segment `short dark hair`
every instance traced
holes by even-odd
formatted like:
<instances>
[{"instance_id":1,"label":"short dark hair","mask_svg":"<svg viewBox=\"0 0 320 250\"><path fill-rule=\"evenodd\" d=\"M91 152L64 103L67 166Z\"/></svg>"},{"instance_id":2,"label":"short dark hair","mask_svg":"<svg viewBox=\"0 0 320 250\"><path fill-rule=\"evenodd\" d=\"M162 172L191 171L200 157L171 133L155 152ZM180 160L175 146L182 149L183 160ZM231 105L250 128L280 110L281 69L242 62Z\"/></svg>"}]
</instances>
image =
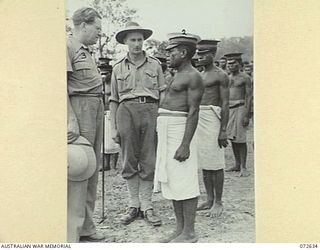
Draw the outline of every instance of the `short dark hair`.
<instances>
[{"instance_id":1,"label":"short dark hair","mask_svg":"<svg viewBox=\"0 0 320 250\"><path fill-rule=\"evenodd\" d=\"M178 48L179 50L184 49L187 51L187 56L189 59L193 59L192 58L194 55L196 51L196 47L195 46L191 46L182 44L178 46Z\"/></svg>"},{"instance_id":2,"label":"short dark hair","mask_svg":"<svg viewBox=\"0 0 320 250\"><path fill-rule=\"evenodd\" d=\"M74 26L77 26L84 22L88 24L91 24L95 22L95 18L97 17L97 18L101 19L101 17L99 13L94 9L89 7L84 7L75 11L72 17L73 22Z\"/></svg>"}]
</instances>

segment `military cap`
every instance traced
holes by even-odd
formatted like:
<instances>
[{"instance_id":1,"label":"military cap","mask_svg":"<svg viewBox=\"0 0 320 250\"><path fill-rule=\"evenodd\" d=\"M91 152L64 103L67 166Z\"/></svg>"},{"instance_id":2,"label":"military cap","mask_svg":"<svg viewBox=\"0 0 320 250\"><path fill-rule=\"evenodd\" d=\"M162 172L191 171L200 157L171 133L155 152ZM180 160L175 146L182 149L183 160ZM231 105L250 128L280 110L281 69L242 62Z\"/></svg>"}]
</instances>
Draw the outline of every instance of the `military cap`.
<instances>
[{"instance_id":1,"label":"military cap","mask_svg":"<svg viewBox=\"0 0 320 250\"><path fill-rule=\"evenodd\" d=\"M244 53L228 53L230 54L225 54L224 57L226 57L228 61L238 60L242 60L241 55Z\"/></svg>"},{"instance_id":2,"label":"military cap","mask_svg":"<svg viewBox=\"0 0 320 250\"><path fill-rule=\"evenodd\" d=\"M172 33L168 34L169 42L168 47L167 45L166 50L169 50L176 47L180 45L184 45L196 48L196 44L201 40L199 36L192 34L188 33L184 30L183 29L181 33Z\"/></svg>"},{"instance_id":3,"label":"military cap","mask_svg":"<svg viewBox=\"0 0 320 250\"><path fill-rule=\"evenodd\" d=\"M214 40L204 39L200 41L199 41L197 45L197 48L198 52L196 53L201 53L214 52L216 51L218 43L221 41L217 40Z\"/></svg>"},{"instance_id":4,"label":"military cap","mask_svg":"<svg viewBox=\"0 0 320 250\"><path fill-rule=\"evenodd\" d=\"M141 33L143 35L144 39L145 40L149 38L153 33L153 31L149 29L142 28L138 23L130 21L125 24L125 28L117 33L115 37L118 43L124 44L124 39L128 33L137 32Z\"/></svg>"}]
</instances>

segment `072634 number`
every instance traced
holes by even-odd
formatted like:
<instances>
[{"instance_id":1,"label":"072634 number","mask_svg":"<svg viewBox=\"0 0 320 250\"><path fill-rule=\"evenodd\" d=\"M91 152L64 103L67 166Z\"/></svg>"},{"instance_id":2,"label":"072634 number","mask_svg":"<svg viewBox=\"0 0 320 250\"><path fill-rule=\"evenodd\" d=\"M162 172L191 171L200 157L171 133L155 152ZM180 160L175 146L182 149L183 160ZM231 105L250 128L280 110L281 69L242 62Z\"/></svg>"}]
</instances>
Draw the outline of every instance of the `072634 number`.
<instances>
[{"instance_id":1,"label":"072634 number","mask_svg":"<svg viewBox=\"0 0 320 250\"><path fill-rule=\"evenodd\" d=\"M306 249L311 249L318 248L318 244L310 243L303 243L298 245L300 246L298 247Z\"/></svg>"}]
</instances>

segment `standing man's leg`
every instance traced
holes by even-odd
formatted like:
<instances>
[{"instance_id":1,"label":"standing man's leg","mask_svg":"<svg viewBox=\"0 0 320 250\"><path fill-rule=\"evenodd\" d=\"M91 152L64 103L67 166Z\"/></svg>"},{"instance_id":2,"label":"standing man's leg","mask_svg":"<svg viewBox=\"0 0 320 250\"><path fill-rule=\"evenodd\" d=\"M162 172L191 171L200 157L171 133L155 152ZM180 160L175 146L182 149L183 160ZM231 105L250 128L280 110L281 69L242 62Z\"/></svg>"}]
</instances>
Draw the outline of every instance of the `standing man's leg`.
<instances>
[{"instance_id":1,"label":"standing man's leg","mask_svg":"<svg viewBox=\"0 0 320 250\"><path fill-rule=\"evenodd\" d=\"M102 158L101 146L102 142L103 124L103 104L101 99L95 98L88 98L88 107L87 112L90 117L84 120L84 123L89 125L92 129L88 131L90 139L88 139L93 145L96 156L97 162L97 168L93 176L88 180L87 199L86 212L86 216L85 221L83 227L82 236L89 236L87 237L81 237L85 240L92 241L99 241L105 238L103 235L97 234L95 225L93 219L93 215L95 207L96 195L97 191L98 177L99 171L98 166L101 166ZM83 132L86 133L87 131Z\"/></svg>"},{"instance_id":2,"label":"standing man's leg","mask_svg":"<svg viewBox=\"0 0 320 250\"><path fill-rule=\"evenodd\" d=\"M102 138L102 127L103 105L101 98L91 97L78 97L71 97L70 101L77 118L81 135L84 137L93 145L96 156L97 162L97 168L95 172L91 178L89 178L88 183L86 198L86 211L84 223L80 235L81 236L80 240L95 241L102 241L105 237L96 233L96 229L95 225L93 221L93 214L95 206L97 186L98 182L98 175L99 171L98 166L102 165L101 164L102 156L101 148Z\"/></svg>"},{"instance_id":3,"label":"standing man's leg","mask_svg":"<svg viewBox=\"0 0 320 250\"><path fill-rule=\"evenodd\" d=\"M218 170L213 170L214 182L213 180L214 185L215 195L215 201L213 207L212 207L210 212L210 216L220 216L223 210L222 199L223 188L224 180L224 170L222 169Z\"/></svg>"},{"instance_id":4,"label":"standing man's leg","mask_svg":"<svg viewBox=\"0 0 320 250\"><path fill-rule=\"evenodd\" d=\"M203 176L204 185L206 190L207 196L207 201L201 204L197 209L198 210L205 210L209 209L213 206L214 200L214 191L213 178L214 178L212 170L202 170Z\"/></svg>"},{"instance_id":5,"label":"standing man's leg","mask_svg":"<svg viewBox=\"0 0 320 250\"><path fill-rule=\"evenodd\" d=\"M84 221L85 217L86 203L85 205L86 197L88 180L82 181L74 181L68 180L68 186L67 199L68 203L67 208L68 213L67 216L67 243L75 243L79 242L80 235Z\"/></svg>"},{"instance_id":6,"label":"standing man's leg","mask_svg":"<svg viewBox=\"0 0 320 250\"><path fill-rule=\"evenodd\" d=\"M240 153L238 143L231 142L232 146L232 148L235 160L235 166L230 168L226 170L226 172L239 171L240 171L241 161L240 157Z\"/></svg>"},{"instance_id":7,"label":"standing man's leg","mask_svg":"<svg viewBox=\"0 0 320 250\"><path fill-rule=\"evenodd\" d=\"M187 243L193 243L197 241L198 239L195 233L195 227L194 229L195 223L195 219L198 200L198 197L194 198L181 201L182 202L183 212L183 219L184 225L182 233L177 237L170 242L175 243L184 242Z\"/></svg>"},{"instance_id":8,"label":"standing man's leg","mask_svg":"<svg viewBox=\"0 0 320 250\"><path fill-rule=\"evenodd\" d=\"M170 234L164 238L160 240L160 243L168 243L170 242L181 234L183 230L184 226L183 206L183 201L179 201L173 200L172 202L176 219L176 227L175 231Z\"/></svg>"},{"instance_id":9,"label":"standing man's leg","mask_svg":"<svg viewBox=\"0 0 320 250\"><path fill-rule=\"evenodd\" d=\"M154 212L151 199L152 197L154 174L155 169L156 153L156 122L158 113L158 107L157 103L146 103L141 105L141 116L140 153L140 160L139 158L140 170L139 174L140 180L140 192L141 210L143 214L146 221L154 226L158 226L161 225L161 220Z\"/></svg>"},{"instance_id":10,"label":"standing man's leg","mask_svg":"<svg viewBox=\"0 0 320 250\"><path fill-rule=\"evenodd\" d=\"M246 177L250 175L248 171L247 170L246 164L247 154L247 144L245 143L238 143L240 158L241 165L241 169L240 176L242 177Z\"/></svg>"},{"instance_id":11,"label":"standing man's leg","mask_svg":"<svg viewBox=\"0 0 320 250\"><path fill-rule=\"evenodd\" d=\"M119 132L120 136L122 155L123 168L122 171L122 177L127 181L127 185L130 199L129 204L129 209L120 219L122 223L126 225L130 223L136 219L139 215L140 208L139 191L138 163L139 155L138 147L139 137L139 114L135 110L135 106L128 102L124 102L119 105L116 118L117 128Z\"/></svg>"},{"instance_id":12,"label":"standing man's leg","mask_svg":"<svg viewBox=\"0 0 320 250\"><path fill-rule=\"evenodd\" d=\"M132 177L126 180L129 194L129 208L126 214L123 215L120 220L122 224L127 225L134 221L139 215L140 208L139 191L139 177L137 174Z\"/></svg>"},{"instance_id":13,"label":"standing man's leg","mask_svg":"<svg viewBox=\"0 0 320 250\"><path fill-rule=\"evenodd\" d=\"M112 166L113 164L113 169L116 169L117 167L119 153L116 153L112 154L112 160L113 158L112 163L113 163ZM110 167L112 167L111 165Z\"/></svg>"}]
</instances>

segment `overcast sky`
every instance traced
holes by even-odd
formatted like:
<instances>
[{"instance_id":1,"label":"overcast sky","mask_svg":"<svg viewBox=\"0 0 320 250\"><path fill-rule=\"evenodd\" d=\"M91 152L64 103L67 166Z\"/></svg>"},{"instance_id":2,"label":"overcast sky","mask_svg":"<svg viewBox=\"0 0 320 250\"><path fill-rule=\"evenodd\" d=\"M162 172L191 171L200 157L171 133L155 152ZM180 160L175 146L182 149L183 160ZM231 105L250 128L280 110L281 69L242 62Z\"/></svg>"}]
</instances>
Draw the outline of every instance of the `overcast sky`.
<instances>
[{"instance_id":1,"label":"overcast sky","mask_svg":"<svg viewBox=\"0 0 320 250\"><path fill-rule=\"evenodd\" d=\"M167 34L173 32L180 32L183 28L189 33L193 33L199 35L202 39L209 38L214 38L219 39L224 37L245 36L253 36L253 0L166 0L127 0L128 6L137 9L137 13L139 17L136 21L142 26L154 30L153 38L159 40L167 40ZM70 15L80 7L87 6L87 0L66 0L66 9L70 11Z\"/></svg>"}]
</instances>

